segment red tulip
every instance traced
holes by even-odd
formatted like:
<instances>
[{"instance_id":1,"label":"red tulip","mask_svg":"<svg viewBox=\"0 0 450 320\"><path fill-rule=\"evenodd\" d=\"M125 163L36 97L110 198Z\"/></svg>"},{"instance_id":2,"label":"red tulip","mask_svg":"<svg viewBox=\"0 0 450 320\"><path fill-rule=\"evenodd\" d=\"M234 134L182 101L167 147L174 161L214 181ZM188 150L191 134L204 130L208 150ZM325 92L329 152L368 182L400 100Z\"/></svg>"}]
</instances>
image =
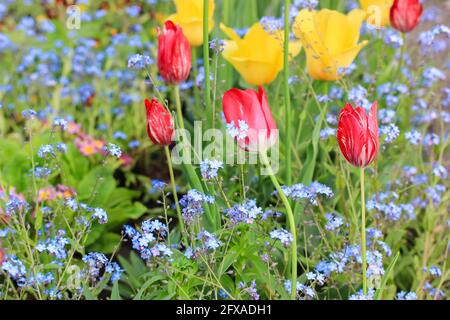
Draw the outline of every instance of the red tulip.
<instances>
[{"instance_id":1,"label":"red tulip","mask_svg":"<svg viewBox=\"0 0 450 320\"><path fill-rule=\"evenodd\" d=\"M4 256L4 249L0 248L0 267L3 263L4 259L5 254Z\"/></svg>"},{"instance_id":2,"label":"red tulip","mask_svg":"<svg viewBox=\"0 0 450 320\"><path fill-rule=\"evenodd\" d=\"M175 132L174 131L174 122L172 116L168 110L160 103L155 99L150 100L145 99L146 112L147 118L147 132L149 137L153 143L159 145L163 146L167 146L171 144L173 140Z\"/></svg>"},{"instance_id":3,"label":"red tulip","mask_svg":"<svg viewBox=\"0 0 450 320\"><path fill-rule=\"evenodd\" d=\"M423 10L423 8L419 0L395 0L390 10L390 17L391 25L396 29L404 33L412 31L416 27L418 23Z\"/></svg>"},{"instance_id":4,"label":"red tulip","mask_svg":"<svg viewBox=\"0 0 450 320\"><path fill-rule=\"evenodd\" d=\"M376 158L379 148L377 110L377 102L374 102L371 108L369 115L367 115L365 109L361 107L353 108L352 104L347 104L341 111L338 125L337 136L338 142L342 153L349 163L357 167L366 167Z\"/></svg>"},{"instance_id":5,"label":"red tulip","mask_svg":"<svg viewBox=\"0 0 450 320\"><path fill-rule=\"evenodd\" d=\"M172 21L166 21L162 32L162 34L158 28L158 68L160 74L166 83L171 84L179 84L185 81L189 75L191 67L191 50L190 45L181 28L179 25L175 25Z\"/></svg>"},{"instance_id":6,"label":"red tulip","mask_svg":"<svg viewBox=\"0 0 450 320\"><path fill-rule=\"evenodd\" d=\"M233 131L240 147L247 151L261 151L265 150L274 144L278 137L278 131L270 109L266 95L262 87L260 87L258 92L250 89L246 90L232 89L225 93L222 102L224 115L227 122Z\"/></svg>"}]
</instances>

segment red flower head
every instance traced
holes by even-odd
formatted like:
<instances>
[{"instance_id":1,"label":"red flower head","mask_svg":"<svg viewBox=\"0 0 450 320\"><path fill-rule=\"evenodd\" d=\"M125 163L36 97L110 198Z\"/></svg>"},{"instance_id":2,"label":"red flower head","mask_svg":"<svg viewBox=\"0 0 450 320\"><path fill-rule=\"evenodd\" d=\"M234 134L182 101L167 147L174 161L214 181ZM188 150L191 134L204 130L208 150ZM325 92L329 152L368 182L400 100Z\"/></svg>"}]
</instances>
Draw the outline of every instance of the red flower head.
<instances>
[{"instance_id":1,"label":"red flower head","mask_svg":"<svg viewBox=\"0 0 450 320\"><path fill-rule=\"evenodd\" d=\"M162 33L158 28L158 68L160 74L166 83L171 84L179 84L185 81L189 75L191 67L191 50L190 45L187 39L184 35L180 26L175 24L171 21L166 21Z\"/></svg>"},{"instance_id":2,"label":"red flower head","mask_svg":"<svg viewBox=\"0 0 450 320\"><path fill-rule=\"evenodd\" d=\"M419 0L395 0L390 10L390 17L391 25L396 29L404 33L412 31L416 27L418 23L423 10L423 8Z\"/></svg>"},{"instance_id":3,"label":"red flower head","mask_svg":"<svg viewBox=\"0 0 450 320\"><path fill-rule=\"evenodd\" d=\"M259 151L263 151L272 146L276 141L278 137L278 131L269 106L264 90L261 86L258 92L250 89L246 90L232 89L225 93L222 102L224 115L229 128L230 133L236 138L240 147L245 150L254 152Z\"/></svg>"},{"instance_id":4,"label":"red flower head","mask_svg":"<svg viewBox=\"0 0 450 320\"><path fill-rule=\"evenodd\" d=\"M4 249L0 248L0 267L3 263L5 254L4 253Z\"/></svg>"},{"instance_id":5,"label":"red flower head","mask_svg":"<svg viewBox=\"0 0 450 320\"><path fill-rule=\"evenodd\" d=\"M145 99L146 112L147 118L147 132L149 137L153 143L159 145L163 146L167 146L171 144L173 140L175 132L174 131L174 122L172 116L168 110L160 103L155 99L150 100Z\"/></svg>"},{"instance_id":6,"label":"red flower head","mask_svg":"<svg viewBox=\"0 0 450 320\"><path fill-rule=\"evenodd\" d=\"M349 163L357 167L366 167L376 158L379 148L379 146L377 112L377 102L374 102L371 108L369 115L367 115L365 109L361 107L353 108L352 104L347 104L341 111L338 125L337 136L338 142L342 153Z\"/></svg>"}]
</instances>

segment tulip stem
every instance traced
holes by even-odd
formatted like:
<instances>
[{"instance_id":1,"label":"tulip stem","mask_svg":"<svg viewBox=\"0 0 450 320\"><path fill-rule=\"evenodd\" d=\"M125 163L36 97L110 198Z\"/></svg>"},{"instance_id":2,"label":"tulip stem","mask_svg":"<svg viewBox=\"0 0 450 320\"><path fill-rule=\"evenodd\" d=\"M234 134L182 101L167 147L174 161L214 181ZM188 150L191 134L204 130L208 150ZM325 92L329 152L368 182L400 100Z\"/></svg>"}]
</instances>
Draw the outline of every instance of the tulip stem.
<instances>
[{"instance_id":1,"label":"tulip stem","mask_svg":"<svg viewBox=\"0 0 450 320\"><path fill-rule=\"evenodd\" d=\"M260 153L262 161L269 173L270 178L278 193L284 205L286 210L286 214L289 222L289 228L292 236L291 253L291 264L292 262L291 271L291 299L296 301L297 289L297 239L295 223L294 215L292 210L288 199L284 193L273 171L266 153L266 150Z\"/></svg>"},{"instance_id":2,"label":"tulip stem","mask_svg":"<svg viewBox=\"0 0 450 320\"><path fill-rule=\"evenodd\" d=\"M213 128L214 124L213 122L215 118L211 113L216 111L211 109L211 103L210 86L211 88L210 79L210 72L209 49L209 0L204 0L203 3L203 48L204 70L205 92L204 96L206 112L210 121L210 127Z\"/></svg>"},{"instance_id":3,"label":"tulip stem","mask_svg":"<svg viewBox=\"0 0 450 320\"><path fill-rule=\"evenodd\" d=\"M292 182L292 178L291 143L291 105L289 83L289 42L290 38L289 21L289 16L290 0L285 0L284 25L284 75L285 115L286 137L285 135L286 161L286 184L291 186Z\"/></svg>"},{"instance_id":4,"label":"tulip stem","mask_svg":"<svg viewBox=\"0 0 450 320\"><path fill-rule=\"evenodd\" d=\"M361 239L362 261L363 284L363 291L364 295L368 295L367 282L367 272L366 249L366 224L365 201L365 190L364 171L364 167L360 167L360 175L361 197L361 209L362 215L361 219L362 224L361 231Z\"/></svg>"},{"instance_id":5,"label":"tulip stem","mask_svg":"<svg viewBox=\"0 0 450 320\"><path fill-rule=\"evenodd\" d=\"M176 105L177 116L178 122L179 127L184 130L185 129L184 124L183 116L182 111L180 96L179 86L177 84L174 88L174 92Z\"/></svg>"},{"instance_id":6,"label":"tulip stem","mask_svg":"<svg viewBox=\"0 0 450 320\"><path fill-rule=\"evenodd\" d=\"M402 35L403 43L401 49L400 54L397 71L396 74L397 80L400 80L401 76L402 69L407 49L407 39L405 34L403 32Z\"/></svg>"},{"instance_id":7,"label":"tulip stem","mask_svg":"<svg viewBox=\"0 0 450 320\"><path fill-rule=\"evenodd\" d=\"M178 198L176 187L175 180L172 163L170 151L168 146L164 147L168 167L171 183L172 191L175 203L177 214L178 219L180 228L180 232L182 236L184 244L187 246L189 244L186 237L185 230L184 222L182 216Z\"/></svg>"},{"instance_id":8,"label":"tulip stem","mask_svg":"<svg viewBox=\"0 0 450 320\"><path fill-rule=\"evenodd\" d=\"M194 79L197 79L198 74L197 57L197 48L192 48L192 63L193 69ZM201 108L201 104L200 100L199 89L195 80L194 87L194 95L195 107L197 108Z\"/></svg>"}]
</instances>

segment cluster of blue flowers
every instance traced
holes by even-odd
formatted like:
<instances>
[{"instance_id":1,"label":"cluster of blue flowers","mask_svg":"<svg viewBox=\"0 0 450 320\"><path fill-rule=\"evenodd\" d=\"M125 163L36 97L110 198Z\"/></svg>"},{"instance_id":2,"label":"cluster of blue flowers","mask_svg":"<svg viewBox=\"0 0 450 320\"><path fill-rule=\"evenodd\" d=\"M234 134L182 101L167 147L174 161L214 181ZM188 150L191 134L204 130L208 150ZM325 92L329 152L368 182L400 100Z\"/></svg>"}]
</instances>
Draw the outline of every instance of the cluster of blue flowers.
<instances>
[{"instance_id":1,"label":"cluster of blue flowers","mask_svg":"<svg viewBox=\"0 0 450 320\"><path fill-rule=\"evenodd\" d=\"M90 214L90 220L86 220L86 224L90 224L90 221L95 220L97 220L99 224L106 224L108 221L108 217L107 213L103 208L93 207L90 206L83 202L79 202L76 200L72 198L68 198L64 200L64 205L69 209L74 212L76 212L80 209L85 212Z\"/></svg>"},{"instance_id":2,"label":"cluster of blue flowers","mask_svg":"<svg viewBox=\"0 0 450 320\"><path fill-rule=\"evenodd\" d=\"M415 211L416 210L413 204L409 203L395 203L399 200L399 196L396 192L390 191L382 192L377 194L373 194L371 198L367 201L366 206L367 210L382 213L385 218L392 221L398 221L404 213L405 219L415 219L416 216Z\"/></svg>"},{"instance_id":3,"label":"cluster of blue flowers","mask_svg":"<svg viewBox=\"0 0 450 320\"><path fill-rule=\"evenodd\" d=\"M215 202L214 197L204 194L192 188L191 190L181 198L179 202L182 209L182 215L184 220L187 225L191 224L197 217L203 215L204 211L203 205L207 204L211 204Z\"/></svg>"},{"instance_id":4,"label":"cluster of blue flowers","mask_svg":"<svg viewBox=\"0 0 450 320\"><path fill-rule=\"evenodd\" d=\"M83 256L82 260L88 266L86 271L92 282L96 283L102 279L101 271L103 270L105 274L110 274L110 280L112 283L116 281L120 280L123 271L120 267L116 262L110 262L106 256L102 253L95 252L91 252Z\"/></svg>"},{"instance_id":5,"label":"cluster of blue flowers","mask_svg":"<svg viewBox=\"0 0 450 320\"><path fill-rule=\"evenodd\" d=\"M291 244L293 240L292 235L291 233L284 229L280 228L281 229L276 229L270 232L270 237L275 240L279 240L283 245L285 247L289 247Z\"/></svg>"},{"instance_id":6,"label":"cluster of blue flowers","mask_svg":"<svg viewBox=\"0 0 450 320\"><path fill-rule=\"evenodd\" d=\"M119 158L122 156L122 152L120 147L112 143L109 143L108 146L105 146L104 149L107 153L113 157L118 158Z\"/></svg>"},{"instance_id":7,"label":"cluster of blue flowers","mask_svg":"<svg viewBox=\"0 0 450 320\"><path fill-rule=\"evenodd\" d=\"M57 236L53 238L48 238L43 241L39 241L35 248L39 252L47 252L58 259L66 259L67 255L65 248L66 245L70 244L70 240L65 237L65 231L60 229Z\"/></svg>"},{"instance_id":8,"label":"cluster of blue flowers","mask_svg":"<svg viewBox=\"0 0 450 320\"><path fill-rule=\"evenodd\" d=\"M163 242L168 233L168 227L158 220L146 220L141 225L139 231L128 225L124 226L124 234L131 240L133 249L137 250L144 261L153 258L161 258L165 257L170 258L174 252Z\"/></svg>"},{"instance_id":9,"label":"cluster of blue flowers","mask_svg":"<svg viewBox=\"0 0 450 320\"><path fill-rule=\"evenodd\" d=\"M27 270L24 264L17 256L13 255L8 255L1 265L1 270L5 272L13 280L14 280L19 288L25 288L36 291L38 287L44 287L44 293L50 296L48 293L56 290L51 286L54 286L55 277L52 272L45 272L47 273L38 272L35 274ZM59 298L63 297L59 294L54 296Z\"/></svg>"},{"instance_id":10,"label":"cluster of blue flowers","mask_svg":"<svg viewBox=\"0 0 450 320\"><path fill-rule=\"evenodd\" d=\"M239 140L243 140L247 137L249 128L248 124L243 120L238 120L238 122L237 127L233 120L225 126L227 126L227 131L230 136L237 139L239 142Z\"/></svg>"},{"instance_id":11,"label":"cluster of blue flowers","mask_svg":"<svg viewBox=\"0 0 450 320\"><path fill-rule=\"evenodd\" d=\"M206 180L210 180L215 179L218 177L218 173L219 169L223 168L223 162L219 160L212 160L206 159L202 161L200 165L200 169L202 177Z\"/></svg>"},{"instance_id":12,"label":"cluster of blue flowers","mask_svg":"<svg viewBox=\"0 0 450 320\"><path fill-rule=\"evenodd\" d=\"M143 69L147 66L153 63L153 60L148 56L144 56L140 54L133 54L128 60L128 68L135 69Z\"/></svg>"},{"instance_id":13,"label":"cluster of blue flowers","mask_svg":"<svg viewBox=\"0 0 450 320\"><path fill-rule=\"evenodd\" d=\"M282 190L287 197L295 201L306 200L313 205L318 205L318 197L321 195L325 196L329 198L333 197L334 194L330 187L318 182L312 182L309 187L301 183L290 186L282 186ZM276 190L273 194L279 194Z\"/></svg>"},{"instance_id":14,"label":"cluster of blue flowers","mask_svg":"<svg viewBox=\"0 0 450 320\"><path fill-rule=\"evenodd\" d=\"M225 43L223 40L216 38L214 38L209 42L209 46L211 50L215 52L217 54L219 54L223 52L225 47Z\"/></svg>"},{"instance_id":15,"label":"cluster of blue flowers","mask_svg":"<svg viewBox=\"0 0 450 320\"><path fill-rule=\"evenodd\" d=\"M248 293L252 300L259 300L260 298L260 296L257 291L256 285L256 281L252 280L254 281L251 281L250 286L247 286L244 282L240 281L237 288Z\"/></svg>"},{"instance_id":16,"label":"cluster of blue flowers","mask_svg":"<svg viewBox=\"0 0 450 320\"><path fill-rule=\"evenodd\" d=\"M334 272L339 274L344 272L347 266L352 263L362 264L361 249L359 245L346 245L342 250L330 253L329 259L320 261L315 267L315 271L316 275L314 279L317 280L317 274L321 275L319 284L323 284L326 278L330 277ZM384 275L383 257L382 253L376 249L367 251L367 279L379 279ZM387 256L391 256L391 250L387 244L382 241L377 239L382 237L382 233L376 229L367 229L368 247L381 247Z\"/></svg>"},{"instance_id":17,"label":"cluster of blue flowers","mask_svg":"<svg viewBox=\"0 0 450 320\"><path fill-rule=\"evenodd\" d=\"M337 230L343 225L344 221L343 217L334 213L327 213L325 216L327 223L326 221L325 229L329 231L335 231Z\"/></svg>"},{"instance_id":18,"label":"cluster of blue flowers","mask_svg":"<svg viewBox=\"0 0 450 320\"><path fill-rule=\"evenodd\" d=\"M231 208L225 211L226 215L230 220L233 225L236 225L242 223L253 224L256 219L261 216L263 212L261 207L257 207L256 200L251 200L247 199L241 204L237 204Z\"/></svg>"},{"instance_id":19,"label":"cluster of blue flowers","mask_svg":"<svg viewBox=\"0 0 450 320\"><path fill-rule=\"evenodd\" d=\"M196 259L200 255L209 251L213 251L220 247L222 243L215 235L211 233L203 229L196 235L195 239L201 243L193 248L189 246L186 250L184 254L185 258L192 259L190 258Z\"/></svg>"},{"instance_id":20,"label":"cluster of blue flowers","mask_svg":"<svg viewBox=\"0 0 450 320\"><path fill-rule=\"evenodd\" d=\"M163 181L156 179L152 179L151 183L151 187L149 191L150 194L160 193L164 191L164 189L168 186L166 185L168 184Z\"/></svg>"},{"instance_id":21,"label":"cluster of blue flowers","mask_svg":"<svg viewBox=\"0 0 450 320\"><path fill-rule=\"evenodd\" d=\"M314 289L310 286L305 285L297 281L297 297L300 299L313 299L316 297L316 293ZM292 290L292 284L291 280L286 280L284 283L284 287L286 291L286 292L290 293Z\"/></svg>"}]
</instances>

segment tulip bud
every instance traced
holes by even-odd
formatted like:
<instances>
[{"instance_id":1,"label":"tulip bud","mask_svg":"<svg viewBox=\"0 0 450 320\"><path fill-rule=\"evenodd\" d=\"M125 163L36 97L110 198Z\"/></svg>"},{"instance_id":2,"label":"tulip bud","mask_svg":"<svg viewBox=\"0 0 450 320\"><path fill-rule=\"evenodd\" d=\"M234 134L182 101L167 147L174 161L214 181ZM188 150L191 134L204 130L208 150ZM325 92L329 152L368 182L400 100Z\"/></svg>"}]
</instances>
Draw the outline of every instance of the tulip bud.
<instances>
[{"instance_id":1,"label":"tulip bud","mask_svg":"<svg viewBox=\"0 0 450 320\"><path fill-rule=\"evenodd\" d=\"M174 131L174 122L172 116L168 110L160 103L155 99L150 100L145 99L145 103L147 120L147 132L149 137L153 143L159 145L163 146L167 146L171 144L173 140L175 132Z\"/></svg>"},{"instance_id":2,"label":"tulip bud","mask_svg":"<svg viewBox=\"0 0 450 320\"><path fill-rule=\"evenodd\" d=\"M190 45L187 39L184 35L180 26L176 25L171 21L166 21L162 32L158 31L159 34L158 39L158 61L157 61L159 72L166 83L171 84L179 84L185 81L189 76L191 65L191 50Z\"/></svg>"},{"instance_id":3,"label":"tulip bud","mask_svg":"<svg viewBox=\"0 0 450 320\"><path fill-rule=\"evenodd\" d=\"M395 0L393 5L390 10L390 17L391 25L396 29L404 33L412 31L416 27L419 22L421 14L422 14L423 8L419 0Z\"/></svg>"},{"instance_id":4,"label":"tulip bud","mask_svg":"<svg viewBox=\"0 0 450 320\"><path fill-rule=\"evenodd\" d=\"M357 167L366 167L376 158L379 148L379 146L377 112L377 101L372 106L369 115L367 115L365 109L361 107L353 108L352 104L347 104L341 111L338 125L337 136L338 141L341 152L349 163Z\"/></svg>"},{"instance_id":5,"label":"tulip bud","mask_svg":"<svg viewBox=\"0 0 450 320\"><path fill-rule=\"evenodd\" d=\"M276 124L273 118L264 90L261 86L258 92L250 89L246 90L232 89L225 92L222 103L224 115L227 122L229 131L236 139L240 147L245 150L253 152L264 151L272 146L276 142L278 135Z\"/></svg>"}]
</instances>

